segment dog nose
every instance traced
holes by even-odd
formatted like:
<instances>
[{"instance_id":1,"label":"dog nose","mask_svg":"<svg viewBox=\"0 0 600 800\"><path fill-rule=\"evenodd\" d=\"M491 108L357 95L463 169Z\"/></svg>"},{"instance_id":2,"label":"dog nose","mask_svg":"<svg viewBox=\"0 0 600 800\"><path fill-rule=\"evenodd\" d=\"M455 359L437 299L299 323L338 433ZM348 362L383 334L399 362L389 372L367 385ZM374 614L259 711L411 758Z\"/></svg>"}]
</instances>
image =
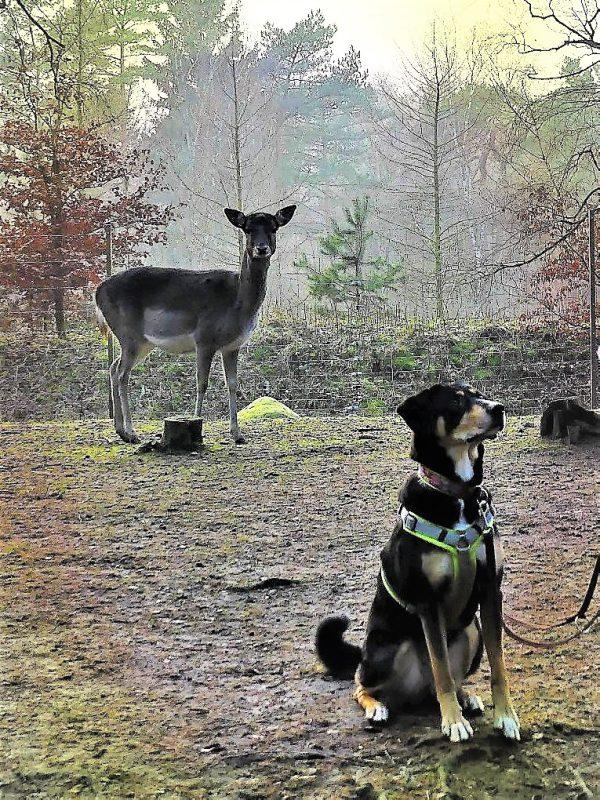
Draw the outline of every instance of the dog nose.
<instances>
[{"instance_id":1,"label":"dog nose","mask_svg":"<svg viewBox=\"0 0 600 800\"><path fill-rule=\"evenodd\" d=\"M270 251L269 247L264 245L258 245L256 249L258 254L261 255L268 255Z\"/></svg>"}]
</instances>

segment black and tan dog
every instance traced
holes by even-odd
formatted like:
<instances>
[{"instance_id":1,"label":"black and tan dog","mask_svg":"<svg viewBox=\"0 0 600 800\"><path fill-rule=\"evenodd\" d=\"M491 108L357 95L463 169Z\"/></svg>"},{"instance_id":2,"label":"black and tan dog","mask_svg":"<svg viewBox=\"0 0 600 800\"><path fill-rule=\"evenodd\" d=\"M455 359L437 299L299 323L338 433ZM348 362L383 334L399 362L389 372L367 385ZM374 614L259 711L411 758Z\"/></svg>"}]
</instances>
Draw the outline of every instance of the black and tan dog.
<instances>
[{"instance_id":1,"label":"black and tan dog","mask_svg":"<svg viewBox=\"0 0 600 800\"><path fill-rule=\"evenodd\" d=\"M407 399L397 410L414 433L411 457L421 465L400 491L400 518L381 556L381 567L362 649L342 639L349 622L343 617L329 617L320 624L316 638L318 656L332 675L347 676L356 669L356 698L370 721L383 724L400 706L417 704L434 691L441 709L442 731L453 741L467 740L474 732L464 714L483 712L481 699L462 690L463 681L479 667L484 642L490 664L495 727L508 739L520 740L519 722L510 699L503 653L499 586L502 575L502 547L494 524L490 493L482 487L484 440L494 437L505 425L504 407L463 384L437 385ZM495 581L486 567L485 536L493 537L493 550L487 551L496 563ZM475 616L479 607L482 626Z\"/></svg>"}]
</instances>

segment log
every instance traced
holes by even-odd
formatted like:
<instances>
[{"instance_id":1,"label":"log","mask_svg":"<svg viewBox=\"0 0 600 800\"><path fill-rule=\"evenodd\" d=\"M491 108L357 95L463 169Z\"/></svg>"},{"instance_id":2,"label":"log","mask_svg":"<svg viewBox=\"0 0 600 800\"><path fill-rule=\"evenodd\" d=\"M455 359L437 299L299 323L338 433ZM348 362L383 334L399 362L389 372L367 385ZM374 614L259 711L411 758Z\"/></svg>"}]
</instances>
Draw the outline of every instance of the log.
<instances>
[{"instance_id":1,"label":"log","mask_svg":"<svg viewBox=\"0 0 600 800\"><path fill-rule=\"evenodd\" d=\"M161 448L165 450L193 451L199 449L202 445L203 441L202 434L202 418L170 417L164 419L163 432L160 444Z\"/></svg>"},{"instance_id":2,"label":"log","mask_svg":"<svg viewBox=\"0 0 600 800\"><path fill-rule=\"evenodd\" d=\"M566 398L552 401L543 412L540 424L540 435L547 438L567 440L570 444L574 444L587 435L600 435L600 415L584 406L577 398Z\"/></svg>"}]
</instances>

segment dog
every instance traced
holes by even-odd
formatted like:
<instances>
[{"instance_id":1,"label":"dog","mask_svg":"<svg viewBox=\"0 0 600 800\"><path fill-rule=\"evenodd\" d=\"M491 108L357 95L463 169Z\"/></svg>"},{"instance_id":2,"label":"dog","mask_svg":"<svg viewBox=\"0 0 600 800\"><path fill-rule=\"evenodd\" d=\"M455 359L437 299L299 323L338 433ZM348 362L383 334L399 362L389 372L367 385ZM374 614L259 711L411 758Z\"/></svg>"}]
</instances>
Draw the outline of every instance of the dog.
<instances>
[{"instance_id":1,"label":"dog","mask_svg":"<svg viewBox=\"0 0 600 800\"><path fill-rule=\"evenodd\" d=\"M488 399L465 383L437 384L407 399L396 409L413 433L411 456L419 465L418 473L411 476L400 492L400 513L391 538L381 553L381 565L362 649L342 638L349 624L346 617L334 616L322 620L316 633L316 653L331 675L348 678L355 672L355 696L370 723L385 724L401 707L419 704L434 693L440 706L442 731L453 743L470 739L474 732L467 716L484 713L482 699L463 690L464 680L479 668L485 644L491 670L491 686L494 709L494 726L509 740L520 740L519 720L511 702L503 653L501 607L502 549L489 492L482 485L485 440L494 438L505 427L504 405ZM488 552L494 573L491 577L487 562ZM479 607L481 623L475 616Z\"/></svg>"}]
</instances>

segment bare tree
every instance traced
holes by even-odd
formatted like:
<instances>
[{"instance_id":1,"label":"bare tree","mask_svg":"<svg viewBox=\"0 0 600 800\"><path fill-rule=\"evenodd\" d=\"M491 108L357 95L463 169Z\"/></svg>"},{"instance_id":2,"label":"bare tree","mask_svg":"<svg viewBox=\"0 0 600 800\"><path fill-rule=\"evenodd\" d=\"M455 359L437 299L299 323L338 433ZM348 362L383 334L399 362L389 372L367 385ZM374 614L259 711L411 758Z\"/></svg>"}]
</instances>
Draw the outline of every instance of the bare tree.
<instances>
[{"instance_id":1,"label":"bare tree","mask_svg":"<svg viewBox=\"0 0 600 800\"><path fill-rule=\"evenodd\" d=\"M562 2L554 0L522 0L527 9L529 19L543 23L546 32L552 36L552 43L542 45L533 42L531 35L521 30L514 30L512 41L517 47L520 53L526 56L545 53L562 53L568 59L572 59L572 67L568 72L544 77L534 75L537 79L554 80L568 76L573 77L593 70L600 61L600 39L598 33L598 23L600 19L600 6L597 0L566 0ZM584 58L584 64L579 64L579 57Z\"/></svg>"},{"instance_id":2,"label":"bare tree","mask_svg":"<svg viewBox=\"0 0 600 800\"><path fill-rule=\"evenodd\" d=\"M473 202L473 179L477 163L471 141L479 120L479 112L471 106L469 88L463 64L459 60L455 46L446 38L436 37L435 29L420 58L404 63L404 77L400 85L385 83L380 87L386 109L377 122L380 152L395 174L396 183L391 191L409 212L409 223L402 223L398 216L394 221L394 228L405 230L413 262L419 255L425 263L424 281L433 280L436 318L443 319L445 315L450 272L456 271L462 259L460 235L464 232L470 237L473 250L471 257L480 258L475 228Z\"/></svg>"}]
</instances>

